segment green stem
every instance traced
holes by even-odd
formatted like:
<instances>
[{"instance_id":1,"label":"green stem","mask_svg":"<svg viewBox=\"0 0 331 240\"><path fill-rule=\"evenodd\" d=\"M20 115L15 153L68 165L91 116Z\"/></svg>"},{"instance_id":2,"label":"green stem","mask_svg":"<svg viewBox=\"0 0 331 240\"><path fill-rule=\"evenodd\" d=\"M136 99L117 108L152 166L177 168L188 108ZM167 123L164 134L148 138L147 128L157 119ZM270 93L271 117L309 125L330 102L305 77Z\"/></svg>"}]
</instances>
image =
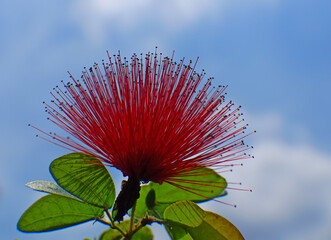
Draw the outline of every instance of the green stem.
<instances>
[{"instance_id":1,"label":"green stem","mask_svg":"<svg viewBox=\"0 0 331 240\"><path fill-rule=\"evenodd\" d=\"M115 224L113 219L108 209L105 209L106 214L110 220L112 224Z\"/></svg>"},{"instance_id":2,"label":"green stem","mask_svg":"<svg viewBox=\"0 0 331 240\"><path fill-rule=\"evenodd\" d=\"M132 238L134 232L133 231L135 217L135 213L137 201L136 200L132 207L131 213L130 224L128 235L129 238L127 239L131 239L131 236Z\"/></svg>"},{"instance_id":3,"label":"green stem","mask_svg":"<svg viewBox=\"0 0 331 240\"><path fill-rule=\"evenodd\" d=\"M132 231L132 235L134 234L138 231L143 227L147 225L150 225L154 222L161 224L165 223L163 222L164 221L153 217L152 217L147 216L143 218L135 225L135 227Z\"/></svg>"},{"instance_id":4,"label":"green stem","mask_svg":"<svg viewBox=\"0 0 331 240\"><path fill-rule=\"evenodd\" d=\"M108 222L98 218L97 220L101 222L102 223L109 225L112 229L114 229L118 230L121 234L123 236L127 235L126 234L121 228L116 225L108 209L105 209L106 214L110 220L112 222Z\"/></svg>"},{"instance_id":5,"label":"green stem","mask_svg":"<svg viewBox=\"0 0 331 240\"><path fill-rule=\"evenodd\" d=\"M113 227L112 223L109 222L99 218L96 218L96 221L98 221L102 223L111 227Z\"/></svg>"}]
</instances>

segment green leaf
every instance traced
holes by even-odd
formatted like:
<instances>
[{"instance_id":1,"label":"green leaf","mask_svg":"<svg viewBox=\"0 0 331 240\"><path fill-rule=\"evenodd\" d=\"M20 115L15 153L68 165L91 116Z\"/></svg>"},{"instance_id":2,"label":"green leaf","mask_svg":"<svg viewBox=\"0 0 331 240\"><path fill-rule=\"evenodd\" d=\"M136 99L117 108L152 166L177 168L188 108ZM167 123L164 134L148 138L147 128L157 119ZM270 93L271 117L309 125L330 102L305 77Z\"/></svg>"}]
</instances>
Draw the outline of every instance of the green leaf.
<instances>
[{"instance_id":1,"label":"green leaf","mask_svg":"<svg viewBox=\"0 0 331 240\"><path fill-rule=\"evenodd\" d=\"M208 240L212 239L227 240L244 240L244 238L238 229L229 221L223 217L212 212L206 211L205 210L206 215L201 225L195 228L188 228L187 230L194 240Z\"/></svg>"},{"instance_id":2,"label":"green leaf","mask_svg":"<svg viewBox=\"0 0 331 240\"><path fill-rule=\"evenodd\" d=\"M81 153L71 153L56 159L51 163L50 168L51 174L59 185L66 190L77 197L88 203L108 209L113 205L115 198L115 187L112 179L102 162L96 158L87 154Z\"/></svg>"},{"instance_id":3,"label":"green leaf","mask_svg":"<svg viewBox=\"0 0 331 240\"><path fill-rule=\"evenodd\" d=\"M141 187L139 200L138 198L135 211L135 216L139 218L140 218L144 217L146 213L147 213L158 218L162 218L164 210L171 204L160 204L156 202L155 197L155 190L148 184L149 185L144 185Z\"/></svg>"},{"instance_id":4,"label":"green leaf","mask_svg":"<svg viewBox=\"0 0 331 240\"><path fill-rule=\"evenodd\" d=\"M147 226L145 226L143 227L133 235L132 240L152 240L153 238L153 234L151 228ZM121 234L118 230L110 228L102 233L100 236L99 240L118 240L122 239L122 235ZM115 224L119 227L125 232L128 232L129 230L130 224L130 220L125 220L125 221Z\"/></svg>"},{"instance_id":5,"label":"green leaf","mask_svg":"<svg viewBox=\"0 0 331 240\"><path fill-rule=\"evenodd\" d=\"M201 169L188 172L185 177L179 177L173 178L177 184L184 188L188 188L188 191L182 189L165 182L161 185L157 183L151 182L147 185L143 185L140 192L140 197L137 202L136 211L136 217L143 217L148 212L149 214L159 218L163 216L164 210L170 205L175 202L187 200L195 202L200 202L207 201L216 197L220 197L226 195L225 189L227 186L226 180L212 169L206 168L201 168ZM155 198L154 202L151 201L151 194L147 200L147 197L151 190L154 190Z\"/></svg>"},{"instance_id":6,"label":"green leaf","mask_svg":"<svg viewBox=\"0 0 331 240\"><path fill-rule=\"evenodd\" d=\"M37 181L35 181L27 183L26 186L32 189L43 192L55 194L64 196L77 199L77 198L62 188L55 182L39 180Z\"/></svg>"},{"instance_id":7,"label":"green leaf","mask_svg":"<svg viewBox=\"0 0 331 240\"><path fill-rule=\"evenodd\" d=\"M43 197L37 201L24 212L20 219L18 223L18 229L24 232L41 232L50 231L58 229L64 228L88 221L96 218L102 216L103 212L103 209L87 204L81 201L70 198L63 196L50 194Z\"/></svg>"},{"instance_id":8,"label":"green leaf","mask_svg":"<svg viewBox=\"0 0 331 240\"><path fill-rule=\"evenodd\" d=\"M208 240L212 239L225 240L244 240L243 236L237 228L233 224L223 217L212 212L205 211L205 216L203 220L199 226L195 227L188 227L182 224L177 224L179 223L174 221L166 222L165 225L166 229L172 238L176 240Z\"/></svg>"},{"instance_id":9,"label":"green leaf","mask_svg":"<svg viewBox=\"0 0 331 240\"><path fill-rule=\"evenodd\" d=\"M181 225L171 224L165 223L165 227L167 231L173 240L193 240L193 239L187 231Z\"/></svg>"},{"instance_id":10,"label":"green leaf","mask_svg":"<svg viewBox=\"0 0 331 240\"><path fill-rule=\"evenodd\" d=\"M179 186L179 187L173 185L165 182L166 183L160 184L152 182L151 181L150 186L155 190L156 200L157 203L171 203L179 201L189 200L195 202L203 202L214 198L220 196L227 186L227 183L225 179L213 170L208 168L202 168L186 173L185 177L175 177L170 180Z\"/></svg>"},{"instance_id":11,"label":"green leaf","mask_svg":"<svg viewBox=\"0 0 331 240\"><path fill-rule=\"evenodd\" d=\"M203 221L205 214L204 210L202 209L196 204L190 201L180 201L182 202L177 202L169 206L164 212L164 219L173 223L184 225L187 227L196 227L200 225Z\"/></svg>"},{"instance_id":12,"label":"green leaf","mask_svg":"<svg viewBox=\"0 0 331 240\"><path fill-rule=\"evenodd\" d=\"M139 200L138 198L135 211L135 216L139 218L143 217L149 209L149 207L147 206L147 197L150 191L153 190L149 184L147 185L142 185L141 187ZM150 203L148 203L148 204L152 204Z\"/></svg>"}]
</instances>

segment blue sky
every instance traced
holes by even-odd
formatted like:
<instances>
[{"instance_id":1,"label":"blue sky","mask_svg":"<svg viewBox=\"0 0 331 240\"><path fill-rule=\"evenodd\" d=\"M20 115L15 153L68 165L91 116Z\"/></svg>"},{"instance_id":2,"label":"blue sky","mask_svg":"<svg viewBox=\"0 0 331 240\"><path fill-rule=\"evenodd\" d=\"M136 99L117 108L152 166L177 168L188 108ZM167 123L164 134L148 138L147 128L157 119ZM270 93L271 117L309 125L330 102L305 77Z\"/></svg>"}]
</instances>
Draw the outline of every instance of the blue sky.
<instances>
[{"instance_id":1,"label":"blue sky","mask_svg":"<svg viewBox=\"0 0 331 240\"><path fill-rule=\"evenodd\" d=\"M328 122L331 117L331 17L329 13L331 2L326 0L307 1L283 0L254 0L248 1L202 0L138 0L117 1L112 0L38 1L10 1L4 0L0 12L0 101L1 122L0 197L0 239L80 239L97 235L105 228L98 224L89 223L61 231L43 234L24 234L16 231L16 224L23 211L42 195L25 188L24 183L35 180L52 180L47 168L52 160L66 153L65 150L34 137L36 133L26 125L31 123L45 130L54 131L54 126L49 125L41 102L50 99L50 90L62 80L69 80L67 70L79 77L82 69L106 58L106 49L115 54L119 49L123 56L154 50L155 45L165 55L171 55L175 49L175 58L195 59L199 57L198 70L205 69L208 77L212 76L221 84L229 85L227 98L242 106L245 118L257 133L247 141L254 146L254 160L246 161L244 166L225 176L229 180L243 182L243 186L254 189L252 193L231 191L226 201L237 204L238 208L234 209L218 203L208 203L203 206L225 216L237 226L248 240L253 239L331 239L331 192L328 184L331 180L331 126ZM155 239L165 239L165 232L159 231ZM114 171L117 182L121 181L120 174Z\"/></svg>"}]
</instances>

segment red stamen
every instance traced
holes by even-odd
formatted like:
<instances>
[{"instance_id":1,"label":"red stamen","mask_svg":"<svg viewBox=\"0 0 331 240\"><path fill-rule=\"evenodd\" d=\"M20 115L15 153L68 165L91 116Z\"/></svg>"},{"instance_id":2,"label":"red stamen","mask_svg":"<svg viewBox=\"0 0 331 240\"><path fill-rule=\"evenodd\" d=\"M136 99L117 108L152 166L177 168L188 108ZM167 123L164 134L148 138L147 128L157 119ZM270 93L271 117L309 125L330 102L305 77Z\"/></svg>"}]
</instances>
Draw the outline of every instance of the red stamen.
<instances>
[{"instance_id":1,"label":"red stamen","mask_svg":"<svg viewBox=\"0 0 331 240\"><path fill-rule=\"evenodd\" d=\"M242 165L234 162L252 157L244 154L250 147L244 144L243 139L252 133L244 133L247 125L243 123L240 107L235 108L232 102L225 102L225 91L227 86L212 87L213 78L207 79L205 84L201 85L205 73L197 74L195 70L197 62L184 65L184 58L178 63L173 61L174 53L170 59L166 57L162 59L161 55L155 49L155 53L148 53L144 59L134 54L129 61L121 58L119 54L113 58L108 53L109 63L102 62L102 72L97 63L90 70L84 69L81 80L77 80L69 73L71 81L66 84L62 81L63 87L56 87L51 94L53 98L50 104L46 104L46 111L50 116L49 120L74 137L74 140L62 137L54 133L47 133L35 127L33 127L52 139L42 138L71 150L80 151L93 155L108 165L118 168L123 174L145 182L152 181L159 183L166 182L191 192L194 188L179 186L189 181L178 178L199 167L211 167L215 169L220 169ZM205 181L191 182L192 185L209 186L216 186L221 183ZM194 173L198 175L208 174L202 171ZM226 187L227 189L246 190Z\"/></svg>"}]
</instances>

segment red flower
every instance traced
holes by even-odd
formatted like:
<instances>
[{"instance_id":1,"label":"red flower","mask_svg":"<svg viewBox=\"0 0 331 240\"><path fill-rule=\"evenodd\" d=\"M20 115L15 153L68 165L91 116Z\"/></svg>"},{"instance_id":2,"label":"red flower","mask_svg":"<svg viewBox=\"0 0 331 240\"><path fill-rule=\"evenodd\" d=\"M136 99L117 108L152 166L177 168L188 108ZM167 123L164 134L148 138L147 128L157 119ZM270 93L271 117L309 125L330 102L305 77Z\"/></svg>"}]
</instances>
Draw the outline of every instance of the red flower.
<instances>
[{"instance_id":1,"label":"red flower","mask_svg":"<svg viewBox=\"0 0 331 240\"><path fill-rule=\"evenodd\" d=\"M240 160L248 157L243 154L247 147L242 140L245 136L244 131L246 127L242 122L239 107L233 108L233 103L224 101L224 86L213 87L211 77L202 85L202 80L205 74L199 74L194 71L195 67L191 62L187 66L183 64L184 59L178 63L155 52L155 54L147 54L145 58L134 54L129 62L126 58L121 59L120 55L109 58L110 63L102 63L103 72L96 63L93 68L83 71L82 80L77 80L70 74L72 81L64 85L64 89L56 87L53 96L52 106L47 104L46 111L51 115L50 120L64 130L77 139L76 141L56 135L51 136L72 149L94 155L104 162L122 171L124 175L136 180L145 182L152 181L159 183L176 181L173 177L183 176L187 172L200 167L221 167L231 165L233 161Z\"/></svg>"},{"instance_id":2,"label":"red flower","mask_svg":"<svg viewBox=\"0 0 331 240\"><path fill-rule=\"evenodd\" d=\"M53 138L71 149L81 151L95 156L105 163L122 171L125 176L129 176L128 183L119 195L115 204L121 213L114 218L119 221L139 196L140 181L146 182L151 181L159 183L168 182L177 186L175 177L185 176L187 172L202 167L221 167L234 165L231 162L247 158L244 152L248 147L241 141L245 137L244 130L248 126L243 124L239 107L233 109L233 103L224 101L224 86L213 87L211 77L202 85L202 80L205 74L199 74L195 72L191 62L187 66L183 64L184 59L177 63L167 57L162 59L161 54L147 54L145 58L134 54L130 61L121 59L120 55L114 57L114 61L109 57L110 63L102 63L103 72L96 63L93 68L83 71L82 80L77 80L70 75L72 82L65 83L63 88L58 87L54 88L52 106L46 103L46 111L51 115L50 120L74 137L76 141L54 134L50 134ZM126 206L117 206L122 204Z\"/></svg>"},{"instance_id":3,"label":"red flower","mask_svg":"<svg viewBox=\"0 0 331 240\"><path fill-rule=\"evenodd\" d=\"M47 104L46 110L51 116L50 120L80 141L75 141L54 135L55 139L76 150L94 155L106 163L122 171L124 175L134 177L144 182L153 181L159 183L171 181L172 177L178 176L197 167L217 167L227 165L233 161L245 158L243 151L247 149L242 140L244 136L244 130L247 125L243 125L239 108L232 109L233 102L224 103L224 86L212 87L212 78L208 79L204 85L200 84L205 73L199 74L194 71L196 65L192 66L192 62L187 66L183 64L184 59L177 63L166 57L162 59L162 54L152 53L145 57L133 55L130 61L114 55L114 63L109 56L110 63L103 63L104 75L96 63L93 68L83 71L81 82L70 75L72 81L64 85L64 90L58 87L54 89L56 93L52 93L54 107Z\"/></svg>"}]
</instances>

